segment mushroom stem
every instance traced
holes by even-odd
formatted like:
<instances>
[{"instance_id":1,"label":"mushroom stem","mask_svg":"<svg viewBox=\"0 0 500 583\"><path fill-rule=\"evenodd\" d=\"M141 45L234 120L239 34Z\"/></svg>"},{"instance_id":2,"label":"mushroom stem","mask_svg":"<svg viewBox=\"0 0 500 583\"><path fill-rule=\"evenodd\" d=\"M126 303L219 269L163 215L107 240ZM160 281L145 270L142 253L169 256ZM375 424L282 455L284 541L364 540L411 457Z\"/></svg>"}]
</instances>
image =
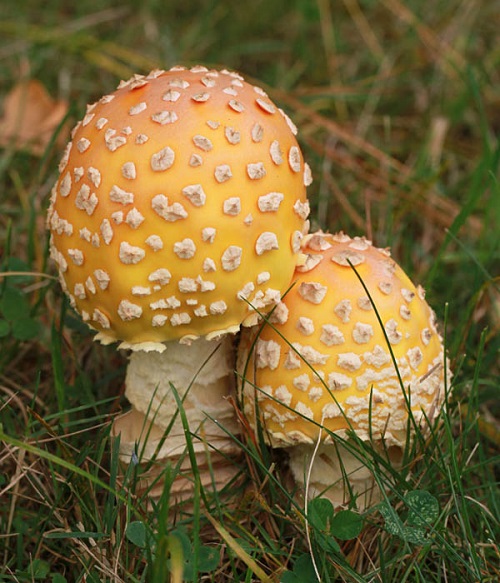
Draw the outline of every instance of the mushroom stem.
<instances>
[{"instance_id":1,"label":"mushroom stem","mask_svg":"<svg viewBox=\"0 0 500 583\"><path fill-rule=\"evenodd\" d=\"M237 459L239 450L238 445L230 436L240 433L232 402L228 398L234 393L234 351L231 338L226 336L218 340L198 339L190 345L168 342L165 352L132 352L127 370L125 394L134 409L114 421L113 434L121 434L120 455L123 461L130 462L135 452L142 462L154 458L159 462L178 459L186 453L186 436L181 416L178 409L177 399L181 400L199 466L208 471L217 472L217 465L225 465L224 475L229 480L236 474L227 470L227 457ZM223 487L216 475L214 482L216 488ZM211 463L205 463L207 454L211 459ZM182 496L187 493L183 487Z\"/></svg>"},{"instance_id":2,"label":"mushroom stem","mask_svg":"<svg viewBox=\"0 0 500 583\"><path fill-rule=\"evenodd\" d=\"M320 444L318 449L311 445L301 445L288 449L289 457L289 465L294 478L309 499L319 496L329 499L335 507L346 507L354 497L358 510L365 510L380 501L382 497L380 487L367 463L362 459L363 453L356 455L353 449L358 446L347 447L341 443ZM373 444L369 446L380 455L388 458L388 462L396 469L401 467L402 448L395 446L386 449L380 444Z\"/></svg>"}]
</instances>

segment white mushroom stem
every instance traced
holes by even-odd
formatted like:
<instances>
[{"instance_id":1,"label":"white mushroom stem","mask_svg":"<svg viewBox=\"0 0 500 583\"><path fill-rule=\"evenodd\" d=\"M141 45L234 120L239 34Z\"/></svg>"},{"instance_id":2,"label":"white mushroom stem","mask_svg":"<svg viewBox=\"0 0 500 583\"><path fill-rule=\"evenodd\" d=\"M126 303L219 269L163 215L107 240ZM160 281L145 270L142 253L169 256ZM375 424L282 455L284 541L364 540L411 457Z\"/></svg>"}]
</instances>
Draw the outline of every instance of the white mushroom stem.
<instances>
[{"instance_id":1,"label":"white mushroom stem","mask_svg":"<svg viewBox=\"0 0 500 583\"><path fill-rule=\"evenodd\" d=\"M133 406L133 410L115 420L113 431L121 434L120 455L124 461L130 461L135 453L143 461L150 459L155 455L157 460L175 459L186 453L186 437L175 393L181 401L192 438L193 448L199 460L206 455L213 457L235 456L240 449L230 435L238 435L239 429L230 397L234 390L234 354L231 337L226 336L219 340L198 339L189 345L169 341L165 352L132 352L127 370L125 395Z\"/></svg>"},{"instance_id":2,"label":"white mushroom stem","mask_svg":"<svg viewBox=\"0 0 500 583\"><path fill-rule=\"evenodd\" d=\"M308 499L323 497L329 499L335 507L347 507L352 498L356 497L356 505L359 510L364 510L381 500L381 492L378 484L371 470L363 460L363 453L360 448L355 445L347 447L341 443L329 444L322 444L317 447L310 445L299 445L288 449L290 469L296 482L307 495ZM369 446L383 456L387 455L390 463L396 469L401 466L402 448L395 446L385 450L381 444L373 444ZM353 449L360 451L358 455L353 454Z\"/></svg>"}]
</instances>

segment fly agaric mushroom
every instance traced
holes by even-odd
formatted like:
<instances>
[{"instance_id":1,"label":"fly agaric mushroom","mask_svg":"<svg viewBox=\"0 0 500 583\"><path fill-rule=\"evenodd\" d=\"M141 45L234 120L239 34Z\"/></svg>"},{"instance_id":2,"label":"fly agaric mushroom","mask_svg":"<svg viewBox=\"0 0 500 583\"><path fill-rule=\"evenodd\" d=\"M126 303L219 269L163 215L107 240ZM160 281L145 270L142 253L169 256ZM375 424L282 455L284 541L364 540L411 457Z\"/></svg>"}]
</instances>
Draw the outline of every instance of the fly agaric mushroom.
<instances>
[{"instance_id":1,"label":"fly agaric mushroom","mask_svg":"<svg viewBox=\"0 0 500 583\"><path fill-rule=\"evenodd\" d=\"M254 428L259 422L270 446L288 448L291 470L297 482L305 486L308 473L310 481L307 485L310 495L326 495L336 506L348 502L349 491L359 495L358 506L367 505L377 497L373 477L342 440L334 440L335 435L347 440L351 431L363 442L370 441L373 448L387 451L395 464L406 443L408 427L413 423L423 428L437 416L444 397L445 363L442 341L436 328L434 313L425 301L423 289L414 285L386 250L376 248L365 238L351 238L341 233L336 235L318 233L304 238L303 250L308 255L305 265L297 268L294 284L270 318L270 323L243 330L238 365L241 375L241 395L245 414ZM344 475L349 477L350 489L344 485ZM413 421L409 423L410 408Z\"/></svg>"},{"instance_id":2,"label":"fly agaric mushroom","mask_svg":"<svg viewBox=\"0 0 500 583\"><path fill-rule=\"evenodd\" d=\"M234 72L210 70L200 66L188 70L181 67L136 76L120 85L116 91L88 107L86 115L76 127L60 165L60 176L52 195L48 222L51 233L51 255L59 267L61 283L74 307L103 343L121 341L120 347L133 350L126 379L126 394L136 411L115 425L123 433L122 454L130 454L147 417L161 428L169 426L176 409L170 383L174 384L184 404L192 430L219 437L219 448L232 447L224 431L207 420L206 413L235 431L232 405L223 397L231 391L233 366L231 341L223 338L258 320L250 305L266 311L278 303L302 257L300 243L308 227L308 206L305 189L311 178L295 137L296 127L260 88L252 86ZM169 434L167 449L170 454L179 445L172 436L179 434L184 445L184 432L180 423Z\"/></svg>"}]
</instances>

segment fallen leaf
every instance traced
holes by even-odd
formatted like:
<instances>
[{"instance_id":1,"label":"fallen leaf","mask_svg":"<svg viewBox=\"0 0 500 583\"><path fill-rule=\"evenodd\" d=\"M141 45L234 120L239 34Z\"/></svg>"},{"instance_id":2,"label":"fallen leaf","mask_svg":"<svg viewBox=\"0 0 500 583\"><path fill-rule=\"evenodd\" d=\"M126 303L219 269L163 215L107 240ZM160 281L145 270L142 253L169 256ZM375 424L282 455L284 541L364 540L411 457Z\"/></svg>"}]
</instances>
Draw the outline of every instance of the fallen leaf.
<instances>
[{"instance_id":1,"label":"fallen leaf","mask_svg":"<svg viewBox=\"0 0 500 583\"><path fill-rule=\"evenodd\" d=\"M62 121L68 111L68 103L63 100L54 100L40 82L36 80L21 81L5 96L3 106L3 116L0 120L0 146L13 148L17 150L25 150L36 156L42 156L56 129ZM68 138L69 128L65 127L59 132L56 143L62 147Z\"/></svg>"}]
</instances>

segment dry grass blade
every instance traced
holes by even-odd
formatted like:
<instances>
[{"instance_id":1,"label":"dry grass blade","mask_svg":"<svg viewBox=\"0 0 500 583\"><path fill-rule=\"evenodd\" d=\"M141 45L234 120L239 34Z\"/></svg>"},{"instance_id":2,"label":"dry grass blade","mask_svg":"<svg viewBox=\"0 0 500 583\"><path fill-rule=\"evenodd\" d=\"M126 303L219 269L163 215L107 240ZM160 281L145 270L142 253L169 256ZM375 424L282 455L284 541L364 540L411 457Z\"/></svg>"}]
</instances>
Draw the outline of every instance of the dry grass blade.
<instances>
[{"instance_id":1,"label":"dry grass blade","mask_svg":"<svg viewBox=\"0 0 500 583\"><path fill-rule=\"evenodd\" d=\"M379 41L370 23L364 13L362 8L357 0L343 0L344 4L349 12L360 33L360 34L368 48L376 55L378 59L382 60L385 55L384 50Z\"/></svg>"},{"instance_id":2,"label":"dry grass blade","mask_svg":"<svg viewBox=\"0 0 500 583\"><path fill-rule=\"evenodd\" d=\"M380 165L378 169L367 163L363 158L339 148L325 147L309 136L303 139L319 153L335 162L343 169L350 170L358 180L363 179L374 187L372 198L382 200L386 197L390 185L384 176L384 172L390 171L390 177L399 187L398 194L401 198L413 204L433 222L441 228L449 228L460 211L461 207L458 203L438 193L428 184L413 180L413 171L411 167L399 161L356 134L349 131L331 119L319 113L293 96L282 92L276 92L281 101L285 103L301 117L311 123L319 130L325 130L338 139L339 143L344 143L353 149L355 153L360 152L373 159ZM467 223L469 229L476 237L482 232L483 224L479 217L469 216ZM346 204L342 203L346 211L358 225L363 221Z\"/></svg>"},{"instance_id":3,"label":"dry grass blade","mask_svg":"<svg viewBox=\"0 0 500 583\"><path fill-rule=\"evenodd\" d=\"M325 129L336 138L357 150L366 154L377 161L380 165L394 170L401 175L400 182L406 180L411 174L411 169L407 166L356 134L347 130L333 120L317 112L316 110L300 101L292 95L278 90L270 91L275 94L280 101L287 104L289 107L297 112L297 116L306 120L316 125L316 127Z\"/></svg>"},{"instance_id":4,"label":"dry grass blade","mask_svg":"<svg viewBox=\"0 0 500 583\"><path fill-rule=\"evenodd\" d=\"M467 62L460 53L459 53L445 41L438 36L432 29L427 26L406 6L398 0L382 0L382 3L401 20L414 27L422 41L432 53L434 61L445 71L448 76L455 77L467 66Z\"/></svg>"},{"instance_id":5,"label":"dry grass blade","mask_svg":"<svg viewBox=\"0 0 500 583\"><path fill-rule=\"evenodd\" d=\"M205 511L205 516L229 547L236 555L259 579L263 583L273 583L273 580L264 572L262 568L258 566L254 559L250 556L224 527L224 526L217 521Z\"/></svg>"}]
</instances>

